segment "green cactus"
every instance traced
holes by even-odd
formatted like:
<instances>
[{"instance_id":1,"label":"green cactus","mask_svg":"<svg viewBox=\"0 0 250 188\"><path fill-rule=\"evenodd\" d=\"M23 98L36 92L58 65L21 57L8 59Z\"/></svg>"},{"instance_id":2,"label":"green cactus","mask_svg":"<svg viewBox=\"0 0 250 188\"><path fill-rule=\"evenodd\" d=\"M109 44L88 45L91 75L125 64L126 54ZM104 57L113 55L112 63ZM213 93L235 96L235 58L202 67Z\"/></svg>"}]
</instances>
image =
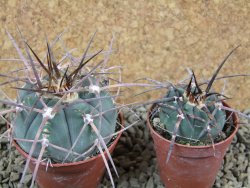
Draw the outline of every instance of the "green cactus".
<instances>
[{"instance_id":1,"label":"green cactus","mask_svg":"<svg viewBox=\"0 0 250 188\"><path fill-rule=\"evenodd\" d=\"M224 110L217 109L215 105L221 104L218 97L216 95L212 95L206 98L200 103L195 103L191 101L191 96L187 96L185 89L179 86L175 87L171 87L166 96L166 98L174 98L175 100L168 101L161 105L159 116L161 121L164 125L164 128L170 132L174 132L175 126L178 118L179 112L175 109L181 108L183 115L183 119L176 134L184 138L188 138L202 141L208 139L208 133L212 135L213 138L217 137L222 130L226 121L226 114ZM211 131L205 131L210 126ZM214 118L210 119L212 113ZM170 106L176 108L174 109L168 107Z\"/></svg>"},{"instance_id":2,"label":"green cactus","mask_svg":"<svg viewBox=\"0 0 250 188\"><path fill-rule=\"evenodd\" d=\"M102 50L87 58L87 52L94 37L93 35L78 65L74 64L69 65L63 68L56 62L49 43L47 41L47 66L43 63L29 45L24 41L25 46L28 59L23 59L30 64L25 64L25 70L33 76L26 75L24 86L20 88L15 87L18 91L18 98L16 104L16 113L12 120L13 130L13 136L21 148L30 155L36 158L40 156L44 144L45 150L42 154L43 157L57 163L79 161L89 157L99 151L95 144L96 140L100 140L102 146L107 150L106 144L113 138L109 136L115 133L117 119L118 115L117 110L112 97L107 90L102 90L102 87L107 87L105 83L109 80L103 73L95 74L96 68L101 68L100 72L106 72L100 67L106 60L102 61L92 69L86 67L87 63L99 54ZM24 57L11 35L8 33L9 36L21 57ZM32 58L32 54L36 60L36 64Z\"/></svg>"},{"instance_id":3,"label":"green cactus","mask_svg":"<svg viewBox=\"0 0 250 188\"><path fill-rule=\"evenodd\" d=\"M221 63L209 81L205 90L202 90L196 79L194 71L188 84L182 84L176 85L170 84L170 86L166 96L163 98L168 99L163 102L158 104L159 117L164 127L164 129L172 135L171 142L171 146L170 151L168 155L168 160L175 140L179 136L183 141L188 140L196 141L200 141L203 143L207 143L214 142L215 138L222 133L223 128L226 122L226 113L223 107L222 101L227 98L227 97L222 94L214 92L209 92L219 72L229 57L239 46L238 46L230 52Z\"/></svg>"},{"instance_id":4,"label":"green cactus","mask_svg":"<svg viewBox=\"0 0 250 188\"><path fill-rule=\"evenodd\" d=\"M53 144L69 150L72 146L85 122L84 114L90 114L93 116L98 115L94 120L94 124L98 127L100 127L100 133L103 138L115 132L117 113L112 99L109 93L105 91L100 91L100 97L106 97L104 100L96 100L89 102L84 102L62 109L56 113L52 119L48 120L39 139L41 139L45 135L51 144ZM23 139L34 140L36 134L43 118L42 114L37 112L32 111L31 113L23 110L18 113L14 122L14 137ZM89 149L97 138L97 136L88 125L81 135L79 140L73 150L79 154L83 153ZM44 107L39 100L39 96L35 93L30 91L21 91L19 95L20 97L20 103L31 108L43 109ZM67 152L60 151L55 148L48 146L43 157L48 157L56 162L60 162L64 160L67 155ZM87 92L79 92L77 98L72 101L82 99L82 100L94 98L96 94L91 93ZM42 98L47 106L52 108L59 100L57 97L51 98ZM22 149L28 153L29 153L32 143L26 142L18 142ZM41 143L38 143L34 152L33 157L37 157L39 155L41 148ZM67 158L67 162L72 162L77 157L72 154ZM86 156L78 159L81 160L92 155L97 150L94 150ZM35 85L26 85L25 88L35 88ZM82 86L87 88L90 84L88 83ZM105 112L100 118L98 114L103 112ZM101 110L98 106L101 101ZM106 143L110 141L109 138Z\"/></svg>"}]
</instances>

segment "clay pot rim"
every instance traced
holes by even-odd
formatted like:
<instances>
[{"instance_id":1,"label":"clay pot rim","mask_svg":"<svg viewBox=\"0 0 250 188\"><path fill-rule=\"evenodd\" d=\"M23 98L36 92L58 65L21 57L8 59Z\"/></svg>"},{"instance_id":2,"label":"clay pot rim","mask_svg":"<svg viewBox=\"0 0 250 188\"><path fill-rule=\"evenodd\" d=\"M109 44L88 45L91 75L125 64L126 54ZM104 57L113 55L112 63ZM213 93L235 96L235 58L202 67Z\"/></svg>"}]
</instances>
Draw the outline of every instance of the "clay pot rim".
<instances>
[{"instance_id":1,"label":"clay pot rim","mask_svg":"<svg viewBox=\"0 0 250 188\"><path fill-rule=\"evenodd\" d=\"M190 146L177 143L175 143L173 144L179 147L195 149L208 149L214 146L216 147L216 146L224 143L231 139L236 133L239 127L239 119L238 115L234 112L232 112L233 122L235 126L235 128L234 130L226 139L214 144L215 145L209 144L211 145L199 146ZM155 106L156 104L155 102L149 109L147 113L147 124L149 128L153 133L154 134L158 137L162 139L170 144L171 142L171 141L167 139L162 136L156 131L153 128L149 119L150 115L150 113ZM230 107L226 102L222 101L223 105L223 106Z\"/></svg>"},{"instance_id":2,"label":"clay pot rim","mask_svg":"<svg viewBox=\"0 0 250 188\"><path fill-rule=\"evenodd\" d=\"M93 156L91 158L80 161L68 163L55 163L48 166L53 168L56 167L62 167L73 166L82 164L90 162L98 158L100 158L102 157L101 154L97 154L99 155ZM27 159L29 155L19 146L15 140L12 141L14 142L12 142L16 149L19 151L21 155ZM108 148L109 152L113 146L114 147L119 140L120 136L121 136L122 132L121 132L117 134L117 136L110 146ZM118 117L120 120L122 126L122 128L124 124L124 120L123 113L122 112L119 112ZM31 161L34 162L36 162L37 159L32 157L31 156ZM44 162L40 162L40 165L45 166L48 164ZM107 155L106 152L107 151L104 151L104 155Z\"/></svg>"}]
</instances>

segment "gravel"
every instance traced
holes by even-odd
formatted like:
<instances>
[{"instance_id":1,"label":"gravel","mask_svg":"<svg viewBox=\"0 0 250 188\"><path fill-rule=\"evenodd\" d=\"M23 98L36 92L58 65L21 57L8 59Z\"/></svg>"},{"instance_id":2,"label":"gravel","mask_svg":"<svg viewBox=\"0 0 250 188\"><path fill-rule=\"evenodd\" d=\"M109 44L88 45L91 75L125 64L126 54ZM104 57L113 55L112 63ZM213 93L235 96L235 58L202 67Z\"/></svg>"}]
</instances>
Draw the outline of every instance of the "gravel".
<instances>
[{"instance_id":1,"label":"gravel","mask_svg":"<svg viewBox=\"0 0 250 188\"><path fill-rule=\"evenodd\" d=\"M129 111L125 111L124 114L126 120L126 124L132 123L140 117L142 120L135 125L124 132L113 154L113 159L116 165L119 174L119 178L115 177L115 172L111 169L113 173L113 177L117 188L125 188L129 187L134 188L162 188L164 187L161 181L158 173L155 153L153 143L147 127L146 126L146 113L147 109L143 107L140 107L135 110L137 115L136 115ZM247 125L241 125L239 130L224 159L223 164L218 174L213 188L250 188L250 122L242 118L241 121ZM19 182L25 161L14 148L10 148L7 139L2 139L0 142L0 188L17 187L18 183ZM107 173L106 172L99 188L108 188L112 187ZM25 187L29 187L32 177L31 173L27 173L25 180ZM4 123L1 121L0 128L0 133L6 130ZM250 109L245 112L250 114Z\"/></svg>"}]
</instances>

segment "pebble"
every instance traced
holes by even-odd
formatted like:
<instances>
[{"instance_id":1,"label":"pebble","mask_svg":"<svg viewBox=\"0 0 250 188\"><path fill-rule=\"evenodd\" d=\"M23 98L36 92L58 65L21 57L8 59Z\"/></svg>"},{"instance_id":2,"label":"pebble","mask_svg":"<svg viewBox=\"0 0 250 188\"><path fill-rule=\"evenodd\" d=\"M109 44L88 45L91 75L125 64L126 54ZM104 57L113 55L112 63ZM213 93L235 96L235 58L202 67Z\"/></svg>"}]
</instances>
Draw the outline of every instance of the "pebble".
<instances>
[{"instance_id":1,"label":"pebble","mask_svg":"<svg viewBox=\"0 0 250 188\"><path fill-rule=\"evenodd\" d=\"M32 180L32 174L28 174L30 175L26 175L24 179L24 184L30 184Z\"/></svg>"},{"instance_id":2,"label":"pebble","mask_svg":"<svg viewBox=\"0 0 250 188\"><path fill-rule=\"evenodd\" d=\"M131 124L141 119L135 114L131 114L133 115L129 116L127 120L129 124Z\"/></svg>"},{"instance_id":3,"label":"pebble","mask_svg":"<svg viewBox=\"0 0 250 188\"><path fill-rule=\"evenodd\" d=\"M150 177L152 175L154 170L154 166L151 166L147 168L147 173Z\"/></svg>"},{"instance_id":4,"label":"pebble","mask_svg":"<svg viewBox=\"0 0 250 188\"><path fill-rule=\"evenodd\" d=\"M118 145L116 148L116 152L117 154L121 154L129 152L129 151L130 150L122 145Z\"/></svg>"},{"instance_id":5,"label":"pebble","mask_svg":"<svg viewBox=\"0 0 250 188\"><path fill-rule=\"evenodd\" d=\"M141 153L142 151L142 149L139 144L135 144L133 148L133 151L137 151Z\"/></svg>"},{"instance_id":6,"label":"pebble","mask_svg":"<svg viewBox=\"0 0 250 188\"><path fill-rule=\"evenodd\" d=\"M143 139L145 143L148 143L149 141L149 131L147 127L146 127L144 131L144 134Z\"/></svg>"},{"instance_id":7,"label":"pebble","mask_svg":"<svg viewBox=\"0 0 250 188\"><path fill-rule=\"evenodd\" d=\"M142 161L139 166L140 171L142 172L146 172L148 167L148 162L146 161Z\"/></svg>"},{"instance_id":8,"label":"pebble","mask_svg":"<svg viewBox=\"0 0 250 188\"><path fill-rule=\"evenodd\" d=\"M146 113L141 115L142 120L146 122L147 120L147 114Z\"/></svg>"},{"instance_id":9,"label":"pebble","mask_svg":"<svg viewBox=\"0 0 250 188\"><path fill-rule=\"evenodd\" d=\"M133 146L133 143L131 137L127 137L125 144L127 146L130 148L134 147Z\"/></svg>"},{"instance_id":10,"label":"pebble","mask_svg":"<svg viewBox=\"0 0 250 188\"><path fill-rule=\"evenodd\" d=\"M142 171L139 176L138 180L140 180L138 181L142 183L146 182L148 175Z\"/></svg>"},{"instance_id":11,"label":"pebble","mask_svg":"<svg viewBox=\"0 0 250 188\"><path fill-rule=\"evenodd\" d=\"M129 185L128 181L123 180L117 187L118 188L128 188L129 186Z\"/></svg>"},{"instance_id":12,"label":"pebble","mask_svg":"<svg viewBox=\"0 0 250 188\"><path fill-rule=\"evenodd\" d=\"M156 188L165 188L163 185L159 184L158 184Z\"/></svg>"},{"instance_id":13,"label":"pebble","mask_svg":"<svg viewBox=\"0 0 250 188\"><path fill-rule=\"evenodd\" d=\"M151 151L147 148L144 150L143 150L141 154L142 154L143 157L144 155L144 160L147 161L150 159L151 159L152 155L152 151Z\"/></svg>"},{"instance_id":14,"label":"pebble","mask_svg":"<svg viewBox=\"0 0 250 188\"><path fill-rule=\"evenodd\" d=\"M127 174L123 174L119 179L119 181L123 182L121 181L127 181L129 179L130 175L129 173L125 173ZM110 183L110 182L109 181L109 183Z\"/></svg>"},{"instance_id":15,"label":"pebble","mask_svg":"<svg viewBox=\"0 0 250 188\"><path fill-rule=\"evenodd\" d=\"M9 177L4 179L3 178L2 183L4 183L8 182L10 178Z\"/></svg>"},{"instance_id":16,"label":"pebble","mask_svg":"<svg viewBox=\"0 0 250 188\"><path fill-rule=\"evenodd\" d=\"M161 181L160 178L159 174L155 172L153 173L154 183L157 184Z\"/></svg>"},{"instance_id":17,"label":"pebble","mask_svg":"<svg viewBox=\"0 0 250 188\"><path fill-rule=\"evenodd\" d=\"M131 177L129 180L129 181L131 188L140 188L141 187L137 178L135 178Z\"/></svg>"},{"instance_id":18,"label":"pebble","mask_svg":"<svg viewBox=\"0 0 250 188\"><path fill-rule=\"evenodd\" d=\"M9 185L4 182L1 183L3 183L2 186L4 188L9 188Z\"/></svg>"},{"instance_id":19,"label":"pebble","mask_svg":"<svg viewBox=\"0 0 250 188\"><path fill-rule=\"evenodd\" d=\"M146 113L147 111L147 109L145 107L141 106L142 107L138 107L136 110L136 112L141 113Z\"/></svg>"},{"instance_id":20,"label":"pebble","mask_svg":"<svg viewBox=\"0 0 250 188\"><path fill-rule=\"evenodd\" d=\"M136 161L131 161L127 159L121 163L120 166L125 169L128 169L135 164L136 164Z\"/></svg>"},{"instance_id":21,"label":"pebble","mask_svg":"<svg viewBox=\"0 0 250 188\"><path fill-rule=\"evenodd\" d=\"M10 181L13 182L19 180L20 174L19 173L11 172L10 177Z\"/></svg>"},{"instance_id":22,"label":"pebble","mask_svg":"<svg viewBox=\"0 0 250 188\"><path fill-rule=\"evenodd\" d=\"M144 134L142 130L138 129L138 131L136 133L136 138L143 138L143 134Z\"/></svg>"},{"instance_id":23,"label":"pebble","mask_svg":"<svg viewBox=\"0 0 250 188\"><path fill-rule=\"evenodd\" d=\"M4 179L8 177L9 177L10 172L5 171L1 171L0 174L0 176L1 174L3 179Z\"/></svg>"},{"instance_id":24,"label":"pebble","mask_svg":"<svg viewBox=\"0 0 250 188\"><path fill-rule=\"evenodd\" d=\"M135 128L133 126L129 128L128 127L127 131L131 136L135 136L136 132Z\"/></svg>"},{"instance_id":25,"label":"pebble","mask_svg":"<svg viewBox=\"0 0 250 188\"><path fill-rule=\"evenodd\" d=\"M146 188L153 188L154 186L154 184L153 177L150 177L146 185Z\"/></svg>"}]
</instances>

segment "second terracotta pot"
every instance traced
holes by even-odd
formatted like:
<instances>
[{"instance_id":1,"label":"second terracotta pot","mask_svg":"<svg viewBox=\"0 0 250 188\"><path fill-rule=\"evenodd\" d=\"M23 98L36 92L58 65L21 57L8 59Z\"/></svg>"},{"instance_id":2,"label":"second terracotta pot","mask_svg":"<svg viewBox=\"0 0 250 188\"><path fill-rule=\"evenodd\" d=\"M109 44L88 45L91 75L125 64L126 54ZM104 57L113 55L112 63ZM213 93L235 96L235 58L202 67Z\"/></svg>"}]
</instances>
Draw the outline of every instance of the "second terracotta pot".
<instances>
[{"instance_id":1,"label":"second terracotta pot","mask_svg":"<svg viewBox=\"0 0 250 188\"><path fill-rule=\"evenodd\" d=\"M46 163L41 163L38 170L36 181L40 188L95 188L99 185L105 171L105 165L102 158L100 154L96 156L86 160L77 162L61 164L53 164L53 167L49 166L46 171ZM120 133L108 149L110 153L112 153L122 133ZM28 154L23 151L16 142L13 142L17 150L26 158L28 157ZM32 157L29 167L33 173L35 166L35 159ZM122 116L120 113L119 116L122 125L124 125L124 121ZM104 152L107 159L107 152Z\"/></svg>"},{"instance_id":2,"label":"second terracotta pot","mask_svg":"<svg viewBox=\"0 0 250 188\"><path fill-rule=\"evenodd\" d=\"M169 149L171 142L160 135L154 130L150 122L150 113L154 106L154 104L148 113L147 123L154 141L154 145L156 153L159 171L161 179L166 187L171 188L211 188L214 184L217 173L221 166L225 153L238 129L238 117L234 112L232 116L235 128L231 135L226 139L218 143L214 144L214 149L212 145L204 146L188 146L175 143L168 163L166 163L166 159ZM223 105L228 107L227 103L223 103Z\"/></svg>"}]
</instances>

